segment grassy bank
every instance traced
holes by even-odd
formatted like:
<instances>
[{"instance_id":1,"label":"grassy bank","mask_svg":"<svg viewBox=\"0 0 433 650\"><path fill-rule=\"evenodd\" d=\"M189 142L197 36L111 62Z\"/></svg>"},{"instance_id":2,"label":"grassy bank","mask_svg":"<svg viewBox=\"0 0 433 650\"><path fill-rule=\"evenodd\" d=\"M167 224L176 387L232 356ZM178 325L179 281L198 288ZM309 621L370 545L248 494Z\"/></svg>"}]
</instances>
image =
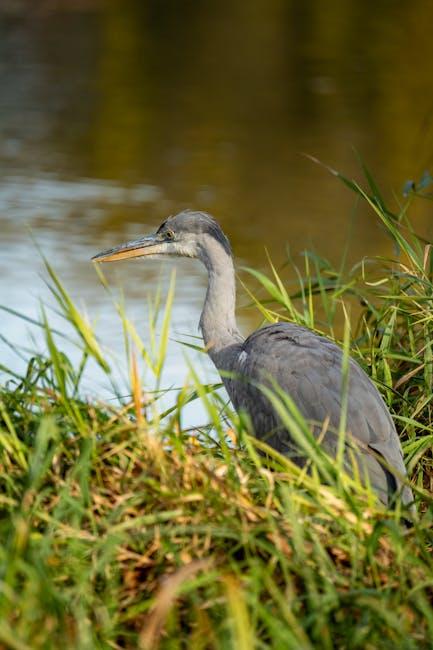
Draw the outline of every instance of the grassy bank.
<instances>
[{"instance_id":1,"label":"grassy bank","mask_svg":"<svg viewBox=\"0 0 433 650\"><path fill-rule=\"evenodd\" d=\"M274 268L266 275L251 271L262 288L257 305L266 320L287 319L308 325L345 345L378 384L394 416L401 436L420 514L409 528L401 519L401 511L384 512L369 493L332 470L333 464L316 449L312 449L316 470L308 475L269 449L264 456L244 424L211 387L201 384L193 369L171 408L164 412L160 402L160 380L168 340L172 285L159 326L153 316L146 346L119 306L119 327L124 332L130 376L130 394L108 404L84 400L80 389L85 365L96 362L110 378L110 365L91 327L72 302L50 267L46 265L53 293L83 357L80 363L73 365L62 349L62 334L53 331L44 313L39 324L46 338L46 354L31 357L24 377L2 369L7 379L0 394L0 568L0 647L20 649L35 648L290 648L431 648L433 636L433 586L431 486L433 429L431 425L433 265L430 245L415 234L409 217L411 204L426 189L414 186L399 212L389 210L367 173L367 191L345 180L371 207L371 212L395 242L395 259L363 260L353 268L336 270L318 256L308 255L296 289L289 291ZM209 416L209 427L189 432L182 425L182 410L190 400L201 400ZM308 440L306 424L289 412L292 424ZM140 370L146 365L155 383L143 385Z\"/></svg>"}]
</instances>

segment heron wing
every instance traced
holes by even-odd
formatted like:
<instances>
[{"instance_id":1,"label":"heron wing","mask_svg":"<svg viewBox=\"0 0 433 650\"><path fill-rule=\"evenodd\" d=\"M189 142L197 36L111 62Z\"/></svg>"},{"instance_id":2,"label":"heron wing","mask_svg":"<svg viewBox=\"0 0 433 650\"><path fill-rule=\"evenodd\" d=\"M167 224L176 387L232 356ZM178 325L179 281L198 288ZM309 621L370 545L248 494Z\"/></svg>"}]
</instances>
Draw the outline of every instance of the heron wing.
<instances>
[{"instance_id":1,"label":"heron wing","mask_svg":"<svg viewBox=\"0 0 433 650\"><path fill-rule=\"evenodd\" d=\"M322 443L328 453L335 456L341 413L343 352L337 345L305 328L290 323L277 323L258 330L246 339L233 367L233 372L244 379L232 382L231 395L236 407L245 410L250 416L257 436L268 440L269 444L284 453L296 454L295 446L288 431L283 428L270 402L256 385L261 383L272 387L272 380L291 396L303 416L314 425L314 430L318 435L325 420L329 419L329 430ZM399 438L388 410L379 392L367 375L354 360L349 359L349 372L347 423L346 429L358 444L363 466L367 472L372 486L383 500L387 500L385 496L399 487L401 477L406 474ZM395 475L386 468L395 469ZM410 489L406 499L411 500ZM384 463L378 462L382 456Z\"/></svg>"}]
</instances>

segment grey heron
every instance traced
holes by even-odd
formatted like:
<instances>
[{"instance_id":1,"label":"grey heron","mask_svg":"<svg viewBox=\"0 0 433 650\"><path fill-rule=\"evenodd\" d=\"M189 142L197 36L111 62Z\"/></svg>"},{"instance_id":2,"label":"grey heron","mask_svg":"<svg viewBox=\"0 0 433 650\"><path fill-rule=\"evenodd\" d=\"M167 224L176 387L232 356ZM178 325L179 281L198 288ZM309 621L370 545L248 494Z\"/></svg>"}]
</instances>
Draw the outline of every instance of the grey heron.
<instances>
[{"instance_id":1,"label":"grey heron","mask_svg":"<svg viewBox=\"0 0 433 650\"><path fill-rule=\"evenodd\" d=\"M245 412L249 415L255 435L283 454L291 455L298 464L304 463L289 429L285 427L271 402L258 385L275 383L290 396L303 416L312 424L314 434L318 437L323 421L330 424L320 443L329 455L336 456L338 443L337 434L340 420L343 352L336 344L306 328L293 323L281 322L264 326L245 338L240 334L235 317L236 295L234 263L230 243L217 222L207 213L187 210L165 220L155 233L105 251L92 258L96 262L108 262L140 257L178 256L196 258L205 265L208 275L208 286L199 325L208 354L220 373L227 392L236 410ZM392 506L398 493L406 506L413 502L412 492L405 482L406 473L400 441L390 413L377 388L357 362L350 358L346 416L347 429L355 443L355 454L366 480L385 505ZM353 446L347 453L353 461Z\"/></svg>"}]
</instances>

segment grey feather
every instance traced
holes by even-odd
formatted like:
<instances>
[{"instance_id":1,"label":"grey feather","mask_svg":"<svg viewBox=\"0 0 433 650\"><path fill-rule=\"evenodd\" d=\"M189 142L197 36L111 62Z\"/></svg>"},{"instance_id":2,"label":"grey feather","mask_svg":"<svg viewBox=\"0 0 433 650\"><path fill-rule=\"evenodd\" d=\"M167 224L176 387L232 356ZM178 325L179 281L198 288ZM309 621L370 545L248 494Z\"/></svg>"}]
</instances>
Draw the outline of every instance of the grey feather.
<instances>
[{"instance_id":1,"label":"grey feather","mask_svg":"<svg viewBox=\"0 0 433 650\"><path fill-rule=\"evenodd\" d=\"M242 376L244 380L231 379L225 384L236 409L249 412L255 433L283 453L291 455L300 462L299 453L289 431L285 430L269 401L255 385L259 383L272 387L274 382L291 397L304 417L311 422L314 432L319 435L322 423L329 417L329 427L321 444L330 455L335 455L341 410L343 352L337 345L305 328L289 323L278 323L263 328L253 333L239 348L236 356L230 353L231 362L224 361L222 353L221 362L233 372L233 377ZM358 444L355 454L359 459L359 470L368 474L368 479L382 501L387 504L402 485L401 478L406 475L400 443L394 424L380 393L360 366L352 358L349 363L349 374L347 420L347 430ZM403 502L408 503L413 501L410 489L403 486ZM347 444L348 467L355 447Z\"/></svg>"}]
</instances>

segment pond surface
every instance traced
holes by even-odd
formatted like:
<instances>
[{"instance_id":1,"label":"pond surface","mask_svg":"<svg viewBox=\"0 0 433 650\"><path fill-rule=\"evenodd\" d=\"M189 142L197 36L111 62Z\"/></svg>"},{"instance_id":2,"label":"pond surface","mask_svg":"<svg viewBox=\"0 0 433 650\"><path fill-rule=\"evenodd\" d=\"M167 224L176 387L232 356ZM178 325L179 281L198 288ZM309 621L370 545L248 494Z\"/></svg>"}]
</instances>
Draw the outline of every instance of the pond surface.
<instances>
[{"instance_id":1,"label":"pond surface","mask_svg":"<svg viewBox=\"0 0 433 650\"><path fill-rule=\"evenodd\" d=\"M186 207L208 210L221 221L241 265L266 267L265 245L276 263L284 262L287 244L296 260L303 249L313 248L336 263L349 240L349 259L390 252L390 244L370 213L355 206L354 196L331 175L304 155L309 154L349 176L360 177L357 149L389 197L400 196L405 180L418 177L433 162L433 38L433 3L428 0L408 3L364 0L328 3L281 0L192 2L64 0L39 2L3 0L0 10L0 303L37 319L41 298L51 304L35 239L73 296L96 319L103 344L120 355L119 370L125 370L120 329L112 304L88 260L96 252L154 229L163 218ZM171 268L157 262L120 264L104 269L111 286L125 288L127 310L146 339L147 297L159 283L166 286ZM196 332L206 281L203 270L194 262L178 262L177 287L173 318L173 339ZM5 312L0 316L0 333L14 344L44 347L37 333L35 343L29 343L30 325ZM180 385L185 377L185 351L174 340L170 345L165 383ZM20 370L23 362L1 341L1 362ZM431 206L420 207L419 220L423 233L430 234ZM255 313L242 309L239 315L245 332L258 323ZM107 396L96 374L87 378L88 391ZM202 378L214 376L206 359L202 359Z\"/></svg>"}]
</instances>

